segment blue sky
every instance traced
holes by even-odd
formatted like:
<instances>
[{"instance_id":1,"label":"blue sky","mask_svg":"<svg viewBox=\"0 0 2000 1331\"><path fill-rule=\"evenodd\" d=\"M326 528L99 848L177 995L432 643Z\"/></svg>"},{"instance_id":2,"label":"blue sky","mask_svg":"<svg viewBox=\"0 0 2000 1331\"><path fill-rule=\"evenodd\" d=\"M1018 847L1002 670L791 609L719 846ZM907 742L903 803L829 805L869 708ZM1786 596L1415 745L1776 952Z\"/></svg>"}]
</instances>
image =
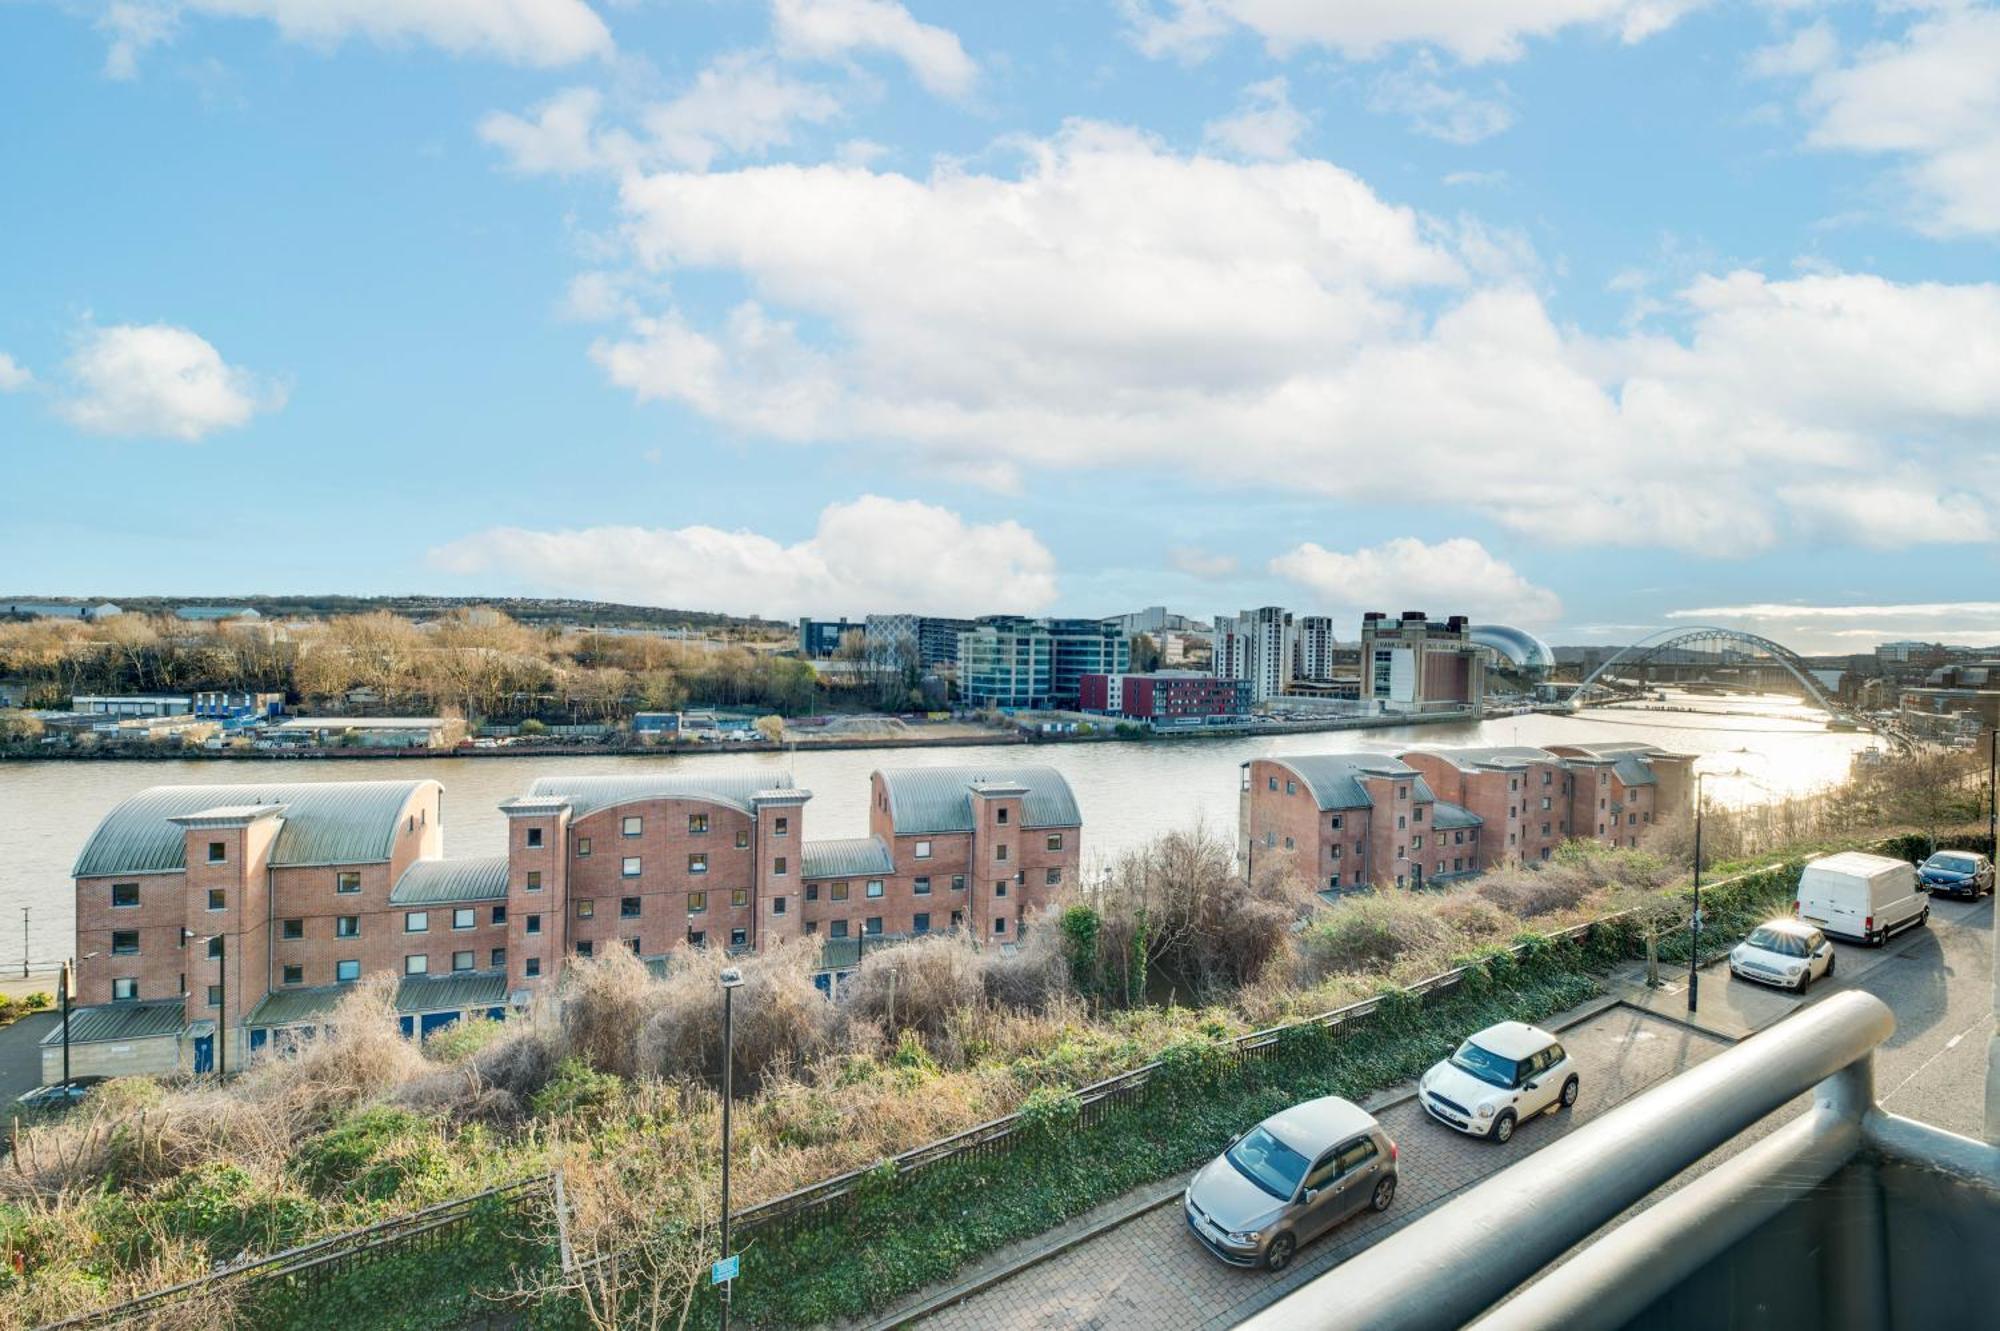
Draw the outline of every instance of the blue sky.
<instances>
[{"instance_id":1,"label":"blue sky","mask_svg":"<svg viewBox=\"0 0 2000 1331\"><path fill-rule=\"evenodd\" d=\"M1521 622L1558 641L1612 640L1658 624L1717 618L1822 650L1904 636L2000 641L1993 549L2000 503L2000 10L1990 5L1659 0L1099 0L1005 6L862 0L122 0L1 6L0 267L0 423L9 593L196 594L321 591L564 594L771 615L881 610L1111 612L1162 601L1199 616L1272 601L1340 616L1413 607Z\"/></svg>"}]
</instances>

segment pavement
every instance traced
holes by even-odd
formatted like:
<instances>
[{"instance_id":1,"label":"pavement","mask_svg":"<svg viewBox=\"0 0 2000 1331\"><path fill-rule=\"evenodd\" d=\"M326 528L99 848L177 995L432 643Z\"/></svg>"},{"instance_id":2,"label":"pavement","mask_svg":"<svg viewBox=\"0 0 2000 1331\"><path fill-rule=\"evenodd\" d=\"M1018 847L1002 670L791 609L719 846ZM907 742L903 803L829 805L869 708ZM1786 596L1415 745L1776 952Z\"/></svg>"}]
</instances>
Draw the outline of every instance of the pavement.
<instances>
[{"instance_id":1,"label":"pavement","mask_svg":"<svg viewBox=\"0 0 2000 1331\"><path fill-rule=\"evenodd\" d=\"M1564 1044L1581 1065L1582 1091L1574 1110L1524 1124L1505 1148L1462 1136L1428 1119L1404 1089L1383 1097L1377 1115L1400 1149L1399 1199L1386 1214L1365 1213L1304 1250L1283 1275L1242 1271L1217 1262L1186 1230L1177 1201L1187 1175L1136 1192L1055 1232L1000 1253L952 1287L927 1291L876 1325L920 1325L927 1331L1185 1329L1230 1327L1493 1173L1586 1121L1809 1004L1848 988L1880 996L1896 1014L1897 1031L1877 1053L1877 1090L1886 1109L1976 1137L1983 1121L1986 1037L1991 1026L1993 898L1975 903L1935 900L1929 927L1908 932L1876 950L1837 942L1837 970L1802 997L1733 979L1719 962L1701 971L1698 1013L1687 1013L1684 972L1657 991L1644 986L1643 966L1623 967L1610 978L1614 1005L1584 1013L1564 1034ZM1801 1097L1654 1194L1668 1193L1770 1132L1810 1102Z\"/></svg>"},{"instance_id":2,"label":"pavement","mask_svg":"<svg viewBox=\"0 0 2000 1331\"><path fill-rule=\"evenodd\" d=\"M41 1085L40 1040L59 1025L60 1017L55 1011L28 1015L0 1029L0 1114L10 1107L17 1097Z\"/></svg>"}]
</instances>

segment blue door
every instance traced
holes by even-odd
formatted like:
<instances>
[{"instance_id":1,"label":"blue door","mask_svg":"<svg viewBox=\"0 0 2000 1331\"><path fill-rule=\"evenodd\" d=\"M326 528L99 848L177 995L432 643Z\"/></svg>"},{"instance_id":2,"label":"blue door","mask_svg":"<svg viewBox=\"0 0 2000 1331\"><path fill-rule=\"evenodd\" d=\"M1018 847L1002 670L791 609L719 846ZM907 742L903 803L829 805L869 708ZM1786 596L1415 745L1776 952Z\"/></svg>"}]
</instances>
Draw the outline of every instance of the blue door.
<instances>
[{"instance_id":1,"label":"blue door","mask_svg":"<svg viewBox=\"0 0 2000 1331\"><path fill-rule=\"evenodd\" d=\"M410 1038L414 1032L414 1017L405 1015L399 1018L399 1028L403 1038Z\"/></svg>"},{"instance_id":2,"label":"blue door","mask_svg":"<svg viewBox=\"0 0 2000 1331\"><path fill-rule=\"evenodd\" d=\"M252 1028L249 1033L249 1050L253 1056L261 1052L265 1049L270 1033L267 1028Z\"/></svg>"},{"instance_id":3,"label":"blue door","mask_svg":"<svg viewBox=\"0 0 2000 1331\"><path fill-rule=\"evenodd\" d=\"M461 1013L453 1011L438 1013L426 1014L421 1017L421 1036L426 1039L435 1032L455 1023L460 1017Z\"/></svg>"},{"instance_id":4,"label":"blue door","mask_svg":"<svg viewBox=\"0 0 2000 1331\"><path fill-rule=\"evenodd\" d=\"M210 1035L194 1036L194 1072L198 1075L214 1071L214 1037Z\"/></svg>"},{"instance_id":5,"label":"blue door","mask_svg":"<svg viewBox=\"0 0 2000 1331\"><path fill-rule=\"evenodd\" d=\"M485 1015L489 1019L496 1021L504 1020L506 1016L506 1009L503 1007L492 1007L487 1010Z\"/></svg>"}]
</instances>

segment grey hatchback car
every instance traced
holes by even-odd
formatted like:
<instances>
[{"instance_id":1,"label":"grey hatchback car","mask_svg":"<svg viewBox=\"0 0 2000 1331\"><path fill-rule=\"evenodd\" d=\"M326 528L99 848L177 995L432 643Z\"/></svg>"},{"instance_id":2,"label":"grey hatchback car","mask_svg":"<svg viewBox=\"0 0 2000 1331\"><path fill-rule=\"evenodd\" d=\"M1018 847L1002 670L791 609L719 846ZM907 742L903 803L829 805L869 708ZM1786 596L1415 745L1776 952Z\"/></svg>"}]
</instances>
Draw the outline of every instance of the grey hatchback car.
<instances>
[{"instance_id":1,"label":"grey hatchback car","mask_svg":"<svg viewBox=\"0 0 2000 1331\"><path fill-rule=\"evenodd\" d=\"M1226 1151L1198 1172L1184 1193L1184 1216L1191 1231L1215 1256L1232 1265L1280 1271L1289 1265L1299 1246L1363 1209L1386 1210L1397 1188L1397 1148L1377 1121L1353 1103L1340 1097L1323 1097L1286 1109L1238 1137Z\"/></svg>"}]
</instances>

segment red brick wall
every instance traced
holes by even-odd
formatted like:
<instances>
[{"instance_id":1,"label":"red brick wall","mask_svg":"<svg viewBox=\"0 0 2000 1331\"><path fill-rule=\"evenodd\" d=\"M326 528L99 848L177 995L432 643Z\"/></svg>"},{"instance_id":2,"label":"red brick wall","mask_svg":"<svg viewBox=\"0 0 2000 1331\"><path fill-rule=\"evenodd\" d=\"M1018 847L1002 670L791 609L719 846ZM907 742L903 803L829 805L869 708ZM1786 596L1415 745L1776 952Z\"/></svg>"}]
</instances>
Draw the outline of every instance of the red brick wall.
<instances>
[{"instance_id":1,"label":"red brick wall","mask_svg":"<svg viewBox=\"0 0 2000 1331\"><path fill-rule=\"evenodd\" d=\"M632 937L640 938L640 953L653 957L687 945L689 930L699 930L709 946L727 946L733 929L744 929L746 939L755 941L757 883L753 868L754 826L749 815L729 805L693 799L671 799L621 805L579 818L570 826L568 859L571 951L577 942L590 941L598 955ZM635 919L621 916L621 899L638 897L640 913ZM640 876L625 878L622 861L629 856L639 857ZM641 819L639 836L622 834L626 817ZM690 910L690 894L706 893L705 910ZM690 856L706 855L706 872L691 871ZM793 809L790 841L796 844L801 819ZM690 818L706 818L706 832L690 831ZM583 838L589 838L592 853L583 857L576 853ZM732 906L733 892L747 893L743 906ZM588 919L576 913L582 902L591 902Z\"/></svg>"}]
</instances>

